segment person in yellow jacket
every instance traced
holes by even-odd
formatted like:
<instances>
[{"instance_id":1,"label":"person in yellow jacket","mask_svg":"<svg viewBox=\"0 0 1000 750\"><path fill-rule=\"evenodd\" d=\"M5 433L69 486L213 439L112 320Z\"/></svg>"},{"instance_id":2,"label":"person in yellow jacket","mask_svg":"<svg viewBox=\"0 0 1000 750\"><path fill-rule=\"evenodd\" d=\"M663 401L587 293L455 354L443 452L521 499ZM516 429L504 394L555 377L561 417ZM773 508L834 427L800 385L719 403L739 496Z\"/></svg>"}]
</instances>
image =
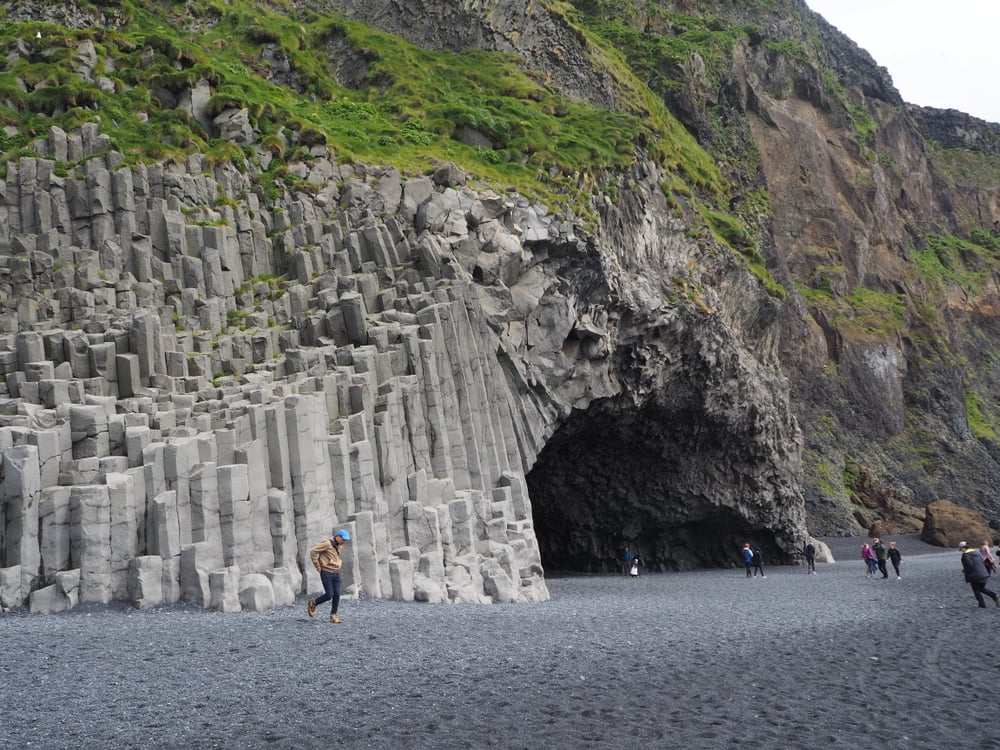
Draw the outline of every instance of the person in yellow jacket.
<instances>
[{"instance_id":1,"label":"person in yellow jacket","mask_svg":"<svg viewBox=\"0 0 1000 750\"><path fill-rule=\"evenodd\" d=\"M308 616L313 618L317 606L327 601L332 601L330 623L341 623L338 613L339 603L341 592L341 551L345 543L351 540L349 531L342 529L335 532L332 538L325 539L310 550L310 557L313 565L320 574L324 592L320 597L308 599L307 606Z\"/></svg>"}]
</instances>

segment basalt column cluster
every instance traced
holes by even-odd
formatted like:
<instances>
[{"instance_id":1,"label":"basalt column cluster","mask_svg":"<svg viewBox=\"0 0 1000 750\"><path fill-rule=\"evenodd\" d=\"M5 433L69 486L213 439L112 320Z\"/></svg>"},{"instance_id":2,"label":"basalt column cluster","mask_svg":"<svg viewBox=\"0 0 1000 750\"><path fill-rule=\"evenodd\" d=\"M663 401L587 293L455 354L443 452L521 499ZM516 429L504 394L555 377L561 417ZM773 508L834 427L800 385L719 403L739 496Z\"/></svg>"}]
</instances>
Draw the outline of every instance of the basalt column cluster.
<instances>
[{"instance_id":1,"label":"basalt column cluster","mask_svg":"<svg viewBox=\"0 0 1000 750\"><path fill-rule=\"evenodd\" d=\"M90 127L69 136L56 128L35 146L40 156L11 163L0 189L0 368L4 377L0 405L0 603L6 608L27 604L36 612L57 612L81 602L130 601L143 608L183 600L226 611L285 605L320 586L307 550L337 526L352 530L344 573L348 592L438 602L520 602L547 599L524 478L525 466L541 449L533 426L551 419L515 393L497 358L497 336L485 321L471 284L448 274L447 245L426 230L468 242L469 229L458 235L472 200L425 177L405 182L393 171L374 178L319 155L307 177L317 191L289 194L275 210L264 210L251 190L253 179L228 164L211 169L194 156L186 165L127 166ZM509 202L479 222L500 224ZM59 176L57 165L85 159L71 174Z\"/></svg>"}]
</instances>

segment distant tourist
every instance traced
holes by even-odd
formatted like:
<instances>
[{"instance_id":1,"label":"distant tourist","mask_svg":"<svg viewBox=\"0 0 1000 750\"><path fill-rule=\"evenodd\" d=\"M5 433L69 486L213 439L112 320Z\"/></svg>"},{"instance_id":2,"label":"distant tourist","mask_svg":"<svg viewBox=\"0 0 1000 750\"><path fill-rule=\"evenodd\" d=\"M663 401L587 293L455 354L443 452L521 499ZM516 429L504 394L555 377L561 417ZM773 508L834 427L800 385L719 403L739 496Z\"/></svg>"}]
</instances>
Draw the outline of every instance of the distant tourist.
<instances>
[{"instance_id":1,"label":"distant tourist","mask_svg":"<svg viewBox=\"0 0 1000 750\"><path fill-rule=\"evenodd\" d=\"M984 594L993 599L996 606L1000 608L1000 598L997 594L986 587L989 576L981 555L963 540L958 547L962 552L962 565L965 579L971 586L979 607L985 608Z\"/></svg>"},{"instance_id":2,"label":"distant tourist","mask_svg":"<svg viewBox=\"0 0 1000 750\"><path fill-rule=\"evenodd\" d=\"M635 555L631 562L629 573L632 578L637 578L639 574L639 568L641 564L641 560L638 555Z\"/></svg>"},{"instance_id":3,"label":"distant tourist","mask_svg":"<svg viewBox=\"0 0 1000 750\"><path fill-rule=\"evenodd\" d=\"M331 601L330 623L341 623L338 613L341 591L341 576L340 572L342 564L341 551L346 542L350 541L351 537L347 530L342 529L335 532L332 538L325 539L313 547L310 551L310 557L313 565L319 573L325 593L314 599L310 598L307 603L307 611L310 618L314 616L317 605Z\"/></svg>"},{"instance_id":4,"label":"distant tourist","mask_svg":"<svg viewBox=\"0 0 1000 750\"><path fill-rule=\"evenodd\" d=\"M808 540L803 549L803 554L805 558L807 566L807 574L816 574L815 566L816 548L812 542Z\"/></svg>"},{"instance_id":5,"label":"distant tourist","mask_svg":"<svg viewBox=\"0 0 1000 750\"><path fill-rule=\"evenodd\" d=\"M879 538L875 537L873 541L872 549L875 556L877 567L882 576L883 579L888 579L888 574L886 564L886 548Z\"/></svg>"},{"instance_id":6,"label":"distant tourist","mask_svg":"<svg viewBox=\"0 0 1000 750\"><path fill-rule=\"evenodd\" d=\"M744 545L741 552L743 562L745 566L746 576L748 578L752 577L753 573L753 560L754 554L748 541Z\"/></svg>"},{"instance_id":7,"label":"distant tourist","mask_svg":"<svg viewBox=\"0 0 1000 750\"><path fill-rule=\"evenodd\" d=\"M983 559L984 564L991 577L996 571L996 560L991 552L989 540L984 541L980 549L980 553Z\"/></svg>"},{"instance_id":8,"label":"distant tourist","mask_svg":"<svg viewBox=\"0 0 1000 750\"><path fill-rule=\"evenodd\" d=\"M892 541L891 540L887 554L896 574L896 580L901 580L900 570L901 556L901 552L896 546L896 542Z\"/></svg>"},{"instance_id":9,"label":"distant tourist","mask_svg":"<svg viewBox=\"0 0 1000 750\"><path fill-rule=\"evenodd\" d=\"M759 571L761 578L765 578L763 567L763 557L760 549L758 548L753 551L753 553L754 576L755 578Z\"/></svg>"},{"instance_id":10,"label":"distant tourist","mask_svg":"<svg viewBox=\"0 0 1000 750\"><path fill-rule=\"evenodd\" d=\"M861 556L865 563L867 572L866 577L873 577L875 573L877 565L874 552L872 550L869 544L865 543L862 547Z\"/></svg>"},{"instance_id":11,"label":"distant tourist","mask_svg":"<svg viewBox=\"0 0 1000 750\"><path fill-rule=\"evenodd\" d=\"M630 573L635 556L628 545L625 545L622 551L621 556L623 567L623 572Z\"/></svg>"}]
</instances>

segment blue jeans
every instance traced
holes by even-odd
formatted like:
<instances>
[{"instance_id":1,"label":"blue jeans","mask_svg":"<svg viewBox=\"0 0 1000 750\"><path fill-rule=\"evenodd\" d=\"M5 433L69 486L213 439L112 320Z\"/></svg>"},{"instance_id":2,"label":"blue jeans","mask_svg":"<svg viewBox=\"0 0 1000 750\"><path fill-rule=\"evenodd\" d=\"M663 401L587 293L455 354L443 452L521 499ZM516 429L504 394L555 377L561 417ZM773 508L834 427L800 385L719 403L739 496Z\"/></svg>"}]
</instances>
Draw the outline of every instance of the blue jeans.
<instances>
[{"instance_id":1,"label":"blue jeans","mask_svg":"<svg viewBox=\"0 0 1000 750\"><path fill-rule=\"evenodd\" d=\"M314 602L317 606L327 601L332 601L331 615L337 615L341 593L341 576L339 572L335 572L321 571L320 575L322 584L324 589L324 594L316 598Z\"/></svg>"}]
</instances>

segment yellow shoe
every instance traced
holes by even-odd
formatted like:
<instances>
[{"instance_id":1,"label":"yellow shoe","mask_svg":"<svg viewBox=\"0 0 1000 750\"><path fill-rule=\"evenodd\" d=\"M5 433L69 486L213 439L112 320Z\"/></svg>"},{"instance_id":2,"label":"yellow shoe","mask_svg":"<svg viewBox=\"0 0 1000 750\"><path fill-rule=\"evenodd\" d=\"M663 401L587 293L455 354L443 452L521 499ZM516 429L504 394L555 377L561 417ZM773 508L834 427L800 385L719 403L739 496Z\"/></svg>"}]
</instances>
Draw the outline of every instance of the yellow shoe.
<instances>
[{"instance_id":1,"label":"yellow shoe","mask_svg":"<svg viewBox=\"0 0 1000 750\"><path fill-rule=\"evenodd\" d=\"M307 611L309 617L313 617L316 609L316 605L313 599L309 599L307 602Z\"/></svg>"},{"instance_id":2,"label":"yellow shoe","mask_svg":"<svg viewBox=\"0 0 1000 750\"><path fill-rule=\"evenodd\" d=\"M341 623L341 619L336 615L331 615L330 620L331 623Z\"/></svg>"}]
</instances>

